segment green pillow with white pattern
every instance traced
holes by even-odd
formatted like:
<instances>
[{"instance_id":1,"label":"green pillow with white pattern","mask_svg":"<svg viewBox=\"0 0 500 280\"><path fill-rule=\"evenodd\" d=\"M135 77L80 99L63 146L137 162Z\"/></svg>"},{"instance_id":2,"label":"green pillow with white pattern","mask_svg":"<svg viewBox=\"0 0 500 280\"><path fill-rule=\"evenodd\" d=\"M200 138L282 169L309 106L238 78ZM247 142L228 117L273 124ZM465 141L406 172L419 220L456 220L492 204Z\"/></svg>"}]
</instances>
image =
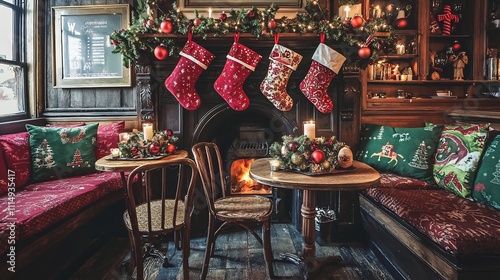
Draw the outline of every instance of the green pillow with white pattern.
<instances>
[{"instance_id":1,"label":"green pillow with white pattern","mask_svg":"<svg viewBox=\"0 0 500 280\"><path fill-rule=\"evenodd\" d=\"M386 126L373 124L364 124L361 133L360 144L356 154L357 160L361 161L373 167L381 172L389 172L425 181L431 183L435 183L432 175L433 167L434 155L440 136L442 130L442 126L429 125L425 127L411 128L395 128L390 126Z\"/></svg>"}]
</instances>

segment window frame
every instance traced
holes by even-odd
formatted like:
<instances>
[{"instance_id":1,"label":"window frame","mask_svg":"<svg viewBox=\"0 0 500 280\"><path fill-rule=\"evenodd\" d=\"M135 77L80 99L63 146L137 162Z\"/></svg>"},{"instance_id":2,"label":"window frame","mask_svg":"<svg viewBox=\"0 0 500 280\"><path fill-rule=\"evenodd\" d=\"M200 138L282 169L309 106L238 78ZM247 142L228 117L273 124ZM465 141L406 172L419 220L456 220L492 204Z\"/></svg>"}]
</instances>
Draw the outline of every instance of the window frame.
<instances>
[{"instance_id":1,"label":"window frame","mask_svg":"<svg viewBox=\"0 0 500 280\"><path fill-rule=\"evenodd\" d=\"M13 29L13 44L12 48L13 54L12 60L8 59L0 59L0 63L10 65L16 66L21 68L21 74L20 78L22 79L19 83L19 104L21 104L24 110L16 113L0 116L0 122L5 122L9 121L29 118L29 99L28 76L28 65L26 59L27 55L26 54L27 47L26 43L27 39L27 30L26 26L27 18L27 1L19 0L15 0L13 4L3 0L0 0L0 6L10 8L13 12L14 22Z\"/></svg>"}]
</instances>

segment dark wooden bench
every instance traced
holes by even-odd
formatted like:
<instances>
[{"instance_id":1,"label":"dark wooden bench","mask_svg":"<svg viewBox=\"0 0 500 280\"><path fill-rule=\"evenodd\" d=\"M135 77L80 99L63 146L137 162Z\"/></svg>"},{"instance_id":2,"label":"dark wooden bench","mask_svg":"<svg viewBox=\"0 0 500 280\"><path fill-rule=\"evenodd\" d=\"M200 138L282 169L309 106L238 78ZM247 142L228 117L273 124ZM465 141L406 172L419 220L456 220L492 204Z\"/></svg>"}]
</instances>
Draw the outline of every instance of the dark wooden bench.
<instances>
[{"instance_id":1,"label":"dark wooden bench","mask_svg":"<svg viewBox=\"0 0 500 280\"><path fill-rule=\"evenodd\" d=\"M116 234L127 236L121 218L125 209L123 189L119 189L108 194L61 221L51 225L46 229L29 238L19 240L15 245L15 273L10 273L7 252L0 256L0 279L65 279L108 239ZM1 135L26 131L25 124L30 124L42 126L48 123L43 119L31 119L31 120L1 123L0 127Z\"/></svg>"}]
</instances>

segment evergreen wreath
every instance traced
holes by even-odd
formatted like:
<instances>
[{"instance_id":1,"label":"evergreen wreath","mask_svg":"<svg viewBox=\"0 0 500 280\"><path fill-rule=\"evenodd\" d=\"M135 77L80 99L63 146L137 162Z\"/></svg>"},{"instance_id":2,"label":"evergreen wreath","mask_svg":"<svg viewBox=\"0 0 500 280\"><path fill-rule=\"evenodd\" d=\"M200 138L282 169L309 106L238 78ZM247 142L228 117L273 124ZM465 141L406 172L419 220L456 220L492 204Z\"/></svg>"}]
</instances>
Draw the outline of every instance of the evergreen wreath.
<instances>
[{"instance_id":1,"label":"evergreen wreath","mask_svg":"<svg viewBox=\"0 0 500 280\"><path fill-rule=\"evenodd\" d=\"M209 36L219 37L232 32L249 33L254 35L258 38L263 37L270 37L277 33L312 33L317 34L324 33L327 40L332 40L348 47L360 47L365 46L367 38L377 32L385 32L389 35L374 38L369 46L372 54L364 60L359 57L351 57L363 70L369 64L375 62L378 58L378 49L394 42L395 38L393 27L386 24L385 19L365 19L363 25L358 28L353 28L348 20L335 16L328 20L326 14L316 0L307 0L305 11L297 13L295 18L282 17L278 19L276 14L280 7L273 3L262 9L254 8L236 10L232 9L227 13L223 13L217 18L200 16L195 9L195 19L188 19L174 3L172 9L166 12L162 12L157 18L152 18L148 12L148 5L155 5L155 0L138 1L131 13L131 23L129 28L115 31L110 35L111 42L115 48L112 53L119 53L123 55L123 65L129 68L131 63L141 63L149 57L157 46L166 46L170 56L177 56L181 48L176 46L172 37L176 35L187 35L189 27L194 35L198 35L205 39ZM171 34L163 34L159 27L162 21L171 21L173 28ZM343 1L349 4L360 1Z\"/></svg>"}]
</instances>

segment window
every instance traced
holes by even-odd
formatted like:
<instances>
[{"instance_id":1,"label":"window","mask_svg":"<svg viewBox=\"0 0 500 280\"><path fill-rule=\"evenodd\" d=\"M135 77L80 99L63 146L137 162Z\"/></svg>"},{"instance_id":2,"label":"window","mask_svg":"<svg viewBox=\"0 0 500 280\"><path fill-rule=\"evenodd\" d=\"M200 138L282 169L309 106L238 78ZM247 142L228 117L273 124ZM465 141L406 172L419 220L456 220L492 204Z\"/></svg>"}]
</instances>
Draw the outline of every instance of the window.
<instances>
[{"instance_id":1,"label":"window","mask_svg":"<svg viewBox=\"0 0 500 280\"><path fill-rule=\"evenodd\" d=\"M28 92L26 74L27 76L27 65L25 59L25 43L26 39L25 18L25 1L21 0L0 0L0 15L2 26L2 38L0 44L0 121L4 121L26 117L28 112L27 102Z\"/></svg>"}]
</instances>

